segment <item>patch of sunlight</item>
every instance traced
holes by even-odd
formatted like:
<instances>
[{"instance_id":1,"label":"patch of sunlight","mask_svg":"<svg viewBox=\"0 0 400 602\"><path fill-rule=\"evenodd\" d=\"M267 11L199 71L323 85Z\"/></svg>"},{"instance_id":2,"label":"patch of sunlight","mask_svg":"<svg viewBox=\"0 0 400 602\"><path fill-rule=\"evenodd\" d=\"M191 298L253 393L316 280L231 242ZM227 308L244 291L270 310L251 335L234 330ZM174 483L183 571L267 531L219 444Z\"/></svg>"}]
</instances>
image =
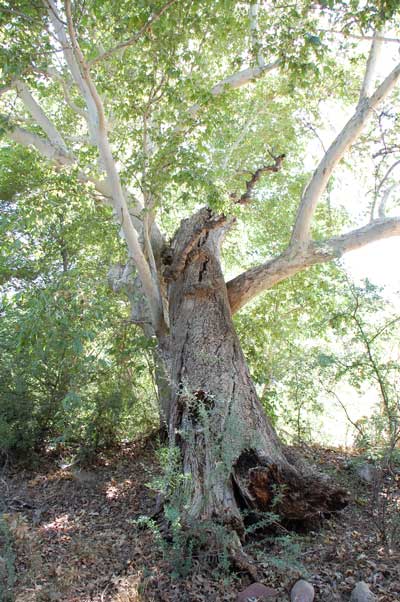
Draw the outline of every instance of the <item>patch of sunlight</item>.
<instances>
[{"instance_id":1,"label":"patch of sunlight","mask_svg":"<svg viewBox=\"0 0 400 602\"><path fill-rule=\"evenodd\" d=\"M121 482L117 482L113 478L110 483L106 489L106 498L109 500L117 499L120 495L131 488L132 484L132 479L125 479Z\"/></svg>"},{"instance_id":2,"label":"patch of sunlight","mask_svg":"<svg viewBox=\"0 0 400 602\"><path fill-rule=\"evenodd\" d=\"M70 514L64 514L57 517L52 521L42 525L42 529L46 531L64 532L72 530L74 527L74 525L70 523Z\"/></svg>"},{"instance_id":3,"label":"patch of sunlight","mask_svg":"<svg viewBox=\"0 0 400 602\"><path fill-rule=\"evenodd\" d=\"M141 591L141 582L143 577L141 573L137 573L126 577L118 578L118 580L115 584L118 588L116 592L111 599L111 602L142 602L145 598L141 595L145 593Z\"/></svg>"}]
</instances>

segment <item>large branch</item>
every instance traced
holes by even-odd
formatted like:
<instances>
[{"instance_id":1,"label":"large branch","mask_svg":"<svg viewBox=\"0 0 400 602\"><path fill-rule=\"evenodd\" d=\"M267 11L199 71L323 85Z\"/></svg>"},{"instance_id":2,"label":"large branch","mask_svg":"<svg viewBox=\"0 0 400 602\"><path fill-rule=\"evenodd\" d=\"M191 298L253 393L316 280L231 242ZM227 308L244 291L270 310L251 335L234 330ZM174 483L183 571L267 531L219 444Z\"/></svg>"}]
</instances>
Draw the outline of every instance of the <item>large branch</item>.
<instances>
[{"instance_id":1,"label":"large branch","mask_svg":"<svg viewBox=\"0 0 400 602\"><path fill-rule=\"evenodd\" d=\"M363 80L360 92L359 101L361 102L372 94L373 90L374 83L374 79L376 75L377 65L383 42L382 41L379 36L379 32L375 32L367 62Z\"/></svg>"},{"instance_id":2,"label":"large branch","mask_svg":"<svg viewBox=\"0 0 400 602\"><path fill-rule=\"evenodd\" d=\"M39 126L43 129L52 145L59 148L64 154L68 154L66 143L54 124L47 116L43 109L34 98L26 84L20 80L14 80L13 84L18 95L21 99L25 107Z\"/></svg>"},{"instance_id":3,"label":"large branch","mask_svg":"<svg viewBox=\"0 0 400 602\"><path fill-rule=\"evenodd\" d=\"M67 166L74 167L79 167L75 157L71 154L62 150L58 147L53 145L49 140L19 126L8 124L7 130L7 134L10 139L19 144L26 147L34 147L39 153L43 157L49 160L56 167L63 167ZM78 168L77 177L80 182L92 184L97 192L101 194L107 205L111 200L111 189L107 180L101 180Z\"/></svg>"},{"instance_id":4,"label":"large branch","mask_svg":"<svg viewBox=\"0 0 400 602\"><path fill-rule=\"evenodd\" d=\"M51 161L57 166L74 165L75 163L73 156L58 146L53 144L51 141L19 126L14 126L8 123L7 132L8 137L19 144L27 147L32 146L38 150L41 155Z\"/></svg>"},{"instance_id":5,"label":"large branch","mask_svg":"<svg viewBox=\"0 0 400 602\"><path fill-rule=\"evenodd\" d=\"M7 116L0 115L1 119L7 124L7 133L9 138L15 142L27 147L33 147L45 158L49 160L56 167L63 167L68 166L77 168L75 173L79 182L92 184L96 191L102 196L102 200L107 204L112 204L112 191L109 178L100 179L79 166L77 159L67 147L65 142L55 125L48 117L40 105L35 99L26 84L20 80L15 79L10 86L6 86L0 90L1 94L16 90L24 105L36 123L46 133L47 137L41 136L17 125L13 124ZM79 91L85 83L77 71L78 65L71 53L71 47L62 28L62 23L58 15L49 8L58 32L58 41L65 46L65 56L67 65L75 71L75 83L80 81ZM135 228L141 232L143 206L138 199L132 199L128 192L124 191L125 196L129 199L129 212ZM159 254L163 245L163 238L157 227L153 225L151 229L151 241L155 253ZM50 67L45 74L66 85L63 77ZM78 113L88 119L88 114L79 108L72 106L67 97L66 101ZM88 88L84 87L87 94Z\"/></svg>"},{"instance_id":6,"label":"large branch","mask_svg":"<svg viewBox=\"0 0 400 602\"><path fill-rule=\"evenodd\" d=\"M76 159L72 154L63 152L60 148L55 146L47 139L39 135L19 126L11 124L6 116L0 114L0 118L7 124L7 136L13 141L26 147L32 147L36 149L42 157L48 160L56 167L73 167L77 168L75 172L78 181L84 184L89 184L93 186L97 193L101 195L102 199L106 205L113 205L112 200L112 191L108 178L101 179L80 168ZM143 206L138 199L134 199L130 198L129 211L131 220L138 231L142 229L143 225L142 220ZM164 240L157 226L154 223L151 228L151 243L154 253L158 255L160 254L164 244ZM129 193L125 190L125 196L129 198Z\"/></svg>"},{"instance_id":7,"label":"large branch","mask_svg":"<svg viewBox=\"0 0 400 602\"><path fill-rule=\"evenodd\" d=\"M254 56L259 67L263 68L265 65L265 61L262 50L262 46L259 40L258 34L259 32L258 22L258 18L259 0L255 0L257 1L251 3L249 7L250 34L251 39L251 43Z\"/></svg>"},{"instance_id":8,"label":"large branch","mask_svg":"<svg viewBox=\"0 0 400 602\"><path fill-rule=\"evenodd\" d=\"M135 264L147 298L152 316L153 324L156 332L161 331L164 327L163 309L160 291L158 284L153 278L149 265L143 253L139 239L139 235L132 221L127 201L122 186L108 136L108 128L102 100L98 91L90 75L89 68L80 47L73 24L71 4L70 0L65 0L65 9L67 20L67 27L72 46L73 57L79 70L79 75L84 85L83 94L87 102L88 111L100 154L111 190L114 209L116 217L120 224L131 256Z\"/></svg>"},{"instance_id":9,"label":"large branch","mask_svg":"<svg viewBox=\"0 0 400 602\"><path fill-rule=\"evenodd\" d=\"M227 289L232 313L234 313L258 295L276 284L313 265L330 261L339 258L346 252L357 249L378 240L400 235L400 217L390 217L392 218L377 219L365 226L336 237L321 242L309 242L306 248L294 255L289 247L282 255L268 261L261 265L248 270L227 283Z\"/></svg>"},{"instance_id":10,"label":"large branch","mask_svg":"<svg viewBox=\"0 0 400 602\"><path fill-rule=\"evenodd\" d=\"M349 147L356 141L373 111L392 90L400 78L400 62L383 81L370 98L361 98L355 112L331 145L318 166L304 192L302 197L292 235L291 244L294 247L306 246L309 240L312 219L318 202L326 188L333 171L342 158ZM369 84L369 79L366 74L365 82ZM371 53L376 52L373 48Z\"/></svg>"},{"instance_id":11,"label":"large branch","mask_svg":"<svg viewBox=\"0 0 400 602\"><path fill-rule=\"evenodd\" d=\"M64 24L58 11L55 0L42 0L48 11L49 18L53 27L56 38L62 49L64 58L68 67L73 80L77 86L82 96L85 101L88 113L88 125L92 141L94 144L97 142L96 137L97 132L96 127L97 112L95 103L87 82L82 74L80 66L73 49L71 43L68 39Z\"/></svg>"}]
</instances>

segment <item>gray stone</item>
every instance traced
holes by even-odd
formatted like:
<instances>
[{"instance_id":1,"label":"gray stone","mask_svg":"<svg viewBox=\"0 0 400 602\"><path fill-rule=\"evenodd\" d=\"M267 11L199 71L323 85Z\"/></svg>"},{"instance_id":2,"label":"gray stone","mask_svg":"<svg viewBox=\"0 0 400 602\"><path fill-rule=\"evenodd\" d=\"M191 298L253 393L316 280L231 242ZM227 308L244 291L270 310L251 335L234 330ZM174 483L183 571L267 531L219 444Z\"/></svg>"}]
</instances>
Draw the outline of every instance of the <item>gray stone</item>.
<instances>
[{"instance_id":1,"label":"gray stone","mask_svg":"<svg viewBox=\"0 0 400 602\"><path fill-rule=\"evenodd\" d=\"M248 587L237 595L236 602L271 602L277 598L278 592L274 589L266 586L260 583L254 583Z\"/></svg>"},{"instance_id":2,"label":"gray stone","mask_svg":"<svg viewBox=\"0 0 400 602\"><path fill-rule=\"evenodd\" d=\"M376 467L371 464L368 463L357 466L356 471L357 476L363 481L370 484L376 479L378 475L378 471Z\"/></svg>"},{"instance_id":3,"label":"gray stone","mask_svg":"<svg viewBox=\"0 0 400 602\"><path fill-rule=\"evenodd\" d=\"M291 591L291 602L313 602L315 595L314 587L309 583L302 579L297 581Z\"/></svg>"},{"instance_id":4,"label":"gray stone","mask_svg":"<svg viewBox=\"0 0 400 602\"><path fill-rule=\"evenodd\" d=\"M374 594L370 590L368 585L365 582L361 581L356 584L356 585L352 592L350 599L350 602L376 602L376 598Z\"/></svg>"}]
</instances>

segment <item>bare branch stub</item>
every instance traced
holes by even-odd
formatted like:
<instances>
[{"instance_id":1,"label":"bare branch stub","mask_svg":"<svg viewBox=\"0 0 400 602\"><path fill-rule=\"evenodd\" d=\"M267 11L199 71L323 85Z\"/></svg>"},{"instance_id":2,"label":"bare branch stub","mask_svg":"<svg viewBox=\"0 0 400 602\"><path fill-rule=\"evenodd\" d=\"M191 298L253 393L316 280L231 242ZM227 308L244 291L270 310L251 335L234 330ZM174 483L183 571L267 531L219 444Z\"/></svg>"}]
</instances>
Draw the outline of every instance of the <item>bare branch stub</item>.
<instances>
[{"instance_id":1,"label":"bare branch stub","mask_svg":"<svg viewBox=\"0 0 400 602\"><path fill-rule=\"evenodd\" d=\"M251 202L253 195L253 191L257 183L260 179L265 173L275 173L280 171L283 161L286 155L282 154L274 158L274 163L272 164L261 167L254 172L251 177L250 180L246 181L246 191L238 198L236 194L232 194L231 197L235 202L237 204L245 205Z\"/></svg>"}]
</instances>

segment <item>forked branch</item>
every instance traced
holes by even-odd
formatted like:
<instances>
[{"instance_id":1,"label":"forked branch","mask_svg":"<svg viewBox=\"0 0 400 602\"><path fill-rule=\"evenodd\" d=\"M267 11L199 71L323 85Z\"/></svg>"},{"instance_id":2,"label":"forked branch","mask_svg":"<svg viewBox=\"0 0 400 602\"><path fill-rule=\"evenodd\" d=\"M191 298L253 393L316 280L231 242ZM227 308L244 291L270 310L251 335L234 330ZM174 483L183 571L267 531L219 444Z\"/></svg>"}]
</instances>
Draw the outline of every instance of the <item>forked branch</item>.
<instances>
[{"instance_id":1,"label":"forked branch","mask_svg":"<svg viewBox=\"0 0 400 602\"><path fill-rule=\"evenodd\" d=\"M93 138L97 145L110 188L115 215L121 226L131 256L137 268L151 311L155 331L162 329L164 324L161 297L157 283L153 278L147 261L140 245L138 233L132 221L128 205L122 187L118 171L109 141L107 124L102 100L95 84L91 77L88 65L81 50L73 23L71 1L65 0L64 4L67 23L68 36L56 7L54 0L45 0L57 38L63 50L65 59L68 65L72 76L86 103L90 130Z\"/></svg>"},{"instance_id":2,"label":"forked branch","mask_svg":"<svg viewBox=\"0 0 400 602\"><path fill-rule=\"evenodd\" d=\"M13 85L17 93L24 105L38 125L41 127L48 137L50 143L61 151L64 155L68 154L67 146L63 138L53 123L48 117L42 108L32 95L27 85L21 80L17 79L13 81Z\"/></svg>"}]
</instances>

